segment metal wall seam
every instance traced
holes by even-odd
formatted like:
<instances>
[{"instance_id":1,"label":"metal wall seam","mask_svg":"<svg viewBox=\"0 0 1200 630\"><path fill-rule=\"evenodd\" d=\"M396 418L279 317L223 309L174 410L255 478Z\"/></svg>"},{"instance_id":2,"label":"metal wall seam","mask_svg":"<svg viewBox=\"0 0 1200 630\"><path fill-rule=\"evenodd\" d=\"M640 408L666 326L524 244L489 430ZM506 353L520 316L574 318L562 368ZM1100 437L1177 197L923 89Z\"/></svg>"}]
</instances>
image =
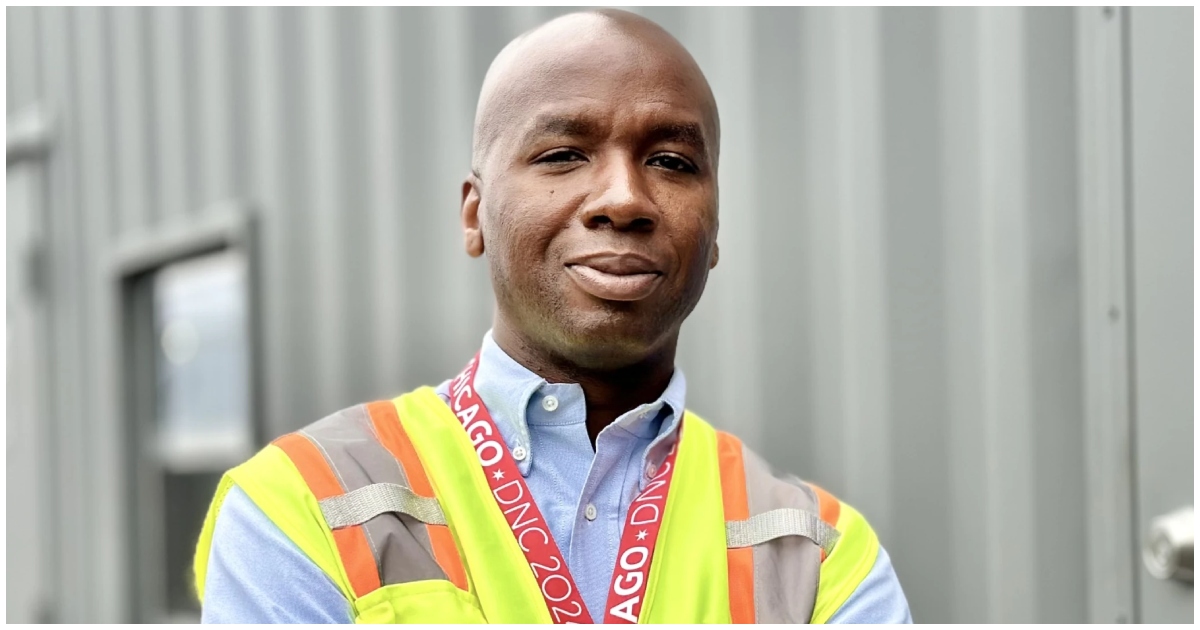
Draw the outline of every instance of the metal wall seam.
<instances>
[{"instance_id":1,"label":"metal wall seam","mask_svg":"<svg viewBox=\"0 0 1200 630\"><path fill-rule=\"evenodd\" d=\"M117 297L104 264L109 246L117 232L113 205L115 172L113 157L110 90L113 85L109 17L101 8L76 8L75 33L78 74L80 194L84 236L80 244L85 262L82 299L75 312L82 318L84 337L80 360L92 378L84 380L84 404L87 411L80 436L87 445L83 464L87 470L85 511L89 514L87 535L93 539L89 547L95 567L103 567L114 579L102 580L94 585L94 613L100 621L119 621L126 613L127 591L126 587L127 549L123 544L108 544L104 541L125 541L127 504L122 489L126 484L124 428L116 413L117 389L113 366L117 351L115 331L119 330L115 310Z\"/></svg>"},{"instance_id":2,"label":"metal wall seam","mask_svg":"<svg viewBox=\"0 0 1200 630\"><path fill-rule=\"evenodd\" d=\"M35 102L37 98L37 70L33 62L36 58L34 51L36 47L36 10L32 7L13 7L8 10L6 17L12 22L6 28L8 41L15 59L22 63L8 63L6 69L8 74L7 83L6 114L11 115Z\"/></svg>"},{"instance_id":3,"label":"metal wall seam","mask_svg":"<svg viewBox=\"0 0 1200 630\"><path fill-rule=\"evenodd\" d=\"M57 448L50 439L54 429L46 419L54 412L48 387L51 375L49 370L45 273L46 223L43 185L46 160L8 164L6 183L6 285L8 341L6 345L7 378L6 469L10 479L22 479L18 485L9 481L8 502L27 506L25 518L8 521L6 568L9 575L21 575L6 582L6 620L13 623L42 622L50 612L56 567L52 564L58 542L53 493L45 492L44 485L55 478L53 451ZM46 118L39 88L39 9L28 7L6 8L8 65L7 104L10 124L8 142L12 145L12 115L38 106L39 116Z\"/></svg>"},{"instance_id":4,"label":"metal wall seam","mask_svg":"<svg viewBox=\"0 0 1200 630\"><path fill-rule=\"evenodd\" d=\"M208 6L195 9L196 39L196 108L199 127L197 152L199 180L197 184L199 208L191 209L196 211L235 196L233 106L232 68L230 22L230 8Z\"/></svg>"},{"instance_id":5,"label":"metal wall seam","mask_svg":"<svg viewBox=\"0 0 1200 630\"><path fill-rule=\"evenodd\" d=\"M159 195L155 201L158 208L154 214L163 222L172 223L187 214L193 201L191 193L195 165L191 163L187 126L191 108L187 100L186 82L189 77L185 63L184 40L185 9L177 7L156 7L149 10L152 20L152 50L149 58L153 69L154 113L156 127L151 136L156 140L153 165L155 169L152 179L156 181Z\"/></svg>"},{"instance_id":6,"label":"metal wall seam","mask_svg":"<svg viewBox=\"0 0 1200 630\"><path fill-rule=\"evenodd\" d=\"M1079 223L1076 87L1074 10L1066 7L1037 7L1024 11L1026 87L1025 158L1021 166L1027 177L1029 251L1031 410L1033 473L1036 485L1030 510L1037 515L1036 524L1057 523L1056 528L1039 527L1033 557L1038 599L1034 617L1040 622L1061 623L1086 619L1087 582L1078 578L1087 561L1087 539L1078 533L1087 530L1084 451L1084 398L1080 360L1082 356Z\"/></svg>"},{"instance_id":7,"label":"metal wall seam","mask_svg":"<svg viewBox=\"0 0 1200 630\"><path fill-rule=\"evenodd\" d=\"M1134 555L1115 541L1135 541L1131 460L1132 436L1129 329L1130 298L1127 284L1126 169L1125 122L1126 116L1124 58L1127 44L1122 33L1129 13L1108 8L1075 8L1076 44L1079 180L1082 310L1086 481L1088 617L1091 622L1124 623L1136 621Z\"/></svg>"},{"instance_id":8,"label":"metal wall seam","mask_svg":"<svg viewBox=\"0 0 1200 630\"><path fill-rule=\"evenodd\" d=\"M145 229L151 224L151 184L148 177L151 168L150 151L151 136L147 124L149 120L148 60L144 27L149 11L142 7L122 7L113 9L111 14L114 82L113 91L116 140L112 157L116 170L116 213L120 218L118 229L122 234Z\"/></svg>"},{"instance_id":9,"label":"metal wall seam","mask_svg":"<svg viewBox=\"0 0 1200 630\"><path fill-rule=\"evenodd\" d=\"M371 231L371 179L369 162L370 136L377 131L369 127L363 107L372 78L365 73L369 63L365 46L366 26L361 16L366 7L341 10L335 17L340 46L335 94L356 95L354 99L341 98L338 104L342 155L338 177L343 183L337 214L342 224L343 259L339 281L345 342L341 351L345 356L344 386L337 404L340 408L378 397L373 381L376 375L374 363L370 358L377 348L372 327L378 308L374 289L377 270L373 263L375 244Z\"/></svg>"},{"instance_id":10,"label":"metal wall seam","mask_svg":"<svg viewBox=\"0 0 1200 630\"><path fill-rule=\"evenodd\" d=\"M314 278L319 256L312 231L317 210L314 206L313 168L308 152L313 144L310 137L314 132L309 123L313 106L309 84L314 80L309 68L312 52L306 32L306 12L312 8L281 8L272 17L280 22L280 70L283 75L283 94L276 114L284 123L280 160L285 164L284 179L287 189L285 204L279 211L284 223L282 245L286 252L287 271L280 289L282 299L286 300L288 359L284 374L291 413L283 418L286 431L292 431L320 417L321 402L316 379L320 357L316 343L316 300Z\"/></svg>"},{"instance_id":11,"label":"metal wall seam","mask_svg":"<svg viewBox=\"0 0 1200 630\"><path fill-rule=\"evenodd\" d=\"M759 122L753 126L755 154L773 157L751 163L757 208L723 202L723 221L738 221L745 212L761 213L756 236L760 289L756 319L742 324L753 331L761 363L768 368L760 372L763 431L760 442L749 446L798 475L814 478L819 466L815 454L821 448L813 406L815 373L821 367L814 351L816 341L811 333L816 309L811 258L808 254L808 237L817 219L808 195L808 167L818 162L819 150L812 146L810 113L816 92L806 88L812 75L809 61L812 42L803 35L805 26L813 17L809 12L787 7L775 7L754 11L754 39L751 80L755 94L753 115ZM707 342L702 329L691 323L685 327L684 343L702 347ZM689 387L689 404L704 408L706 391L692 393ZM712 418L737 433L741 418ZM687 370L692 364L687 356L680 360ZM796 54L776 54L796 47ZM713 273L723 273L720 266Z\"/></svg>"},{"instance_id":12,"label":"metal wall seam","mask_svg":"<svg viewBox=\"0 0 1200 630\"><path fill-rule=\"evenodd\" d=\"M315 417L321 417L342 408L347 387L347 331L345 313L348 297L343 290L347 245L342 203L345 198L343 171L345 160L341 102L345 102L338 90L339 63L343 58L337 24L337 9L308 7L303 10L304 34L311 54L306 61L307 79L305 97L311 103L306 124L311 131L308 147L312 246L311 302L305 305L314 312L312 342L316 359L310 367L316 396Z\"/></svg>"},{"instance_id":13,"label":"metal wall seam","mask_svg":"<svg viewBox=\"0 0 1200 630\"><path fill-rule=\"evenodd\" d=\"M289 263L289 232L295 224L294 208L288 208L287 199L290 188L287 176L285 119L291 109L285 107L280 8L255 7L247 10L247 134L248 166L246 195L256 217L260 288L257 299L263 324L259 329L263 338L258 341L261 352L261 379L264 389L258 396L264 417L259 420L266 439L272 439L291 429L297 415L290 394L296 384L288 380L291 330L295 326L287 290L292 274L297 273Z\"/></svg>"},{"instance_id":14,"label":"metal wall seam","mask_svg":"<svg viewBox=\"0 0 1200 630\"><path fill-rule=\"evenodd\" d=\"M59 552L53 578L61 591L80 594L55 608L54 621L72 621L84 618L94 605L91 583L93 567L89 561L87 531L71 524L88 522L85 509L86 497L85 443L79 439L82 431L85 368L79 350L85 341L78 300L86 289L82 277L85 264L81 246L82 219L78 215L77 161L72 155L77 149L77 129L72 21L72 9L47 7L42 12L40 46L42 53L45 101L54 104L59 121L54 157L50 160L46 183L49 245L47 258L50 275L48 301L52 319L51 333L54 368L49 386L53 392L53 442L57 445L56 518Z\"/></svg>"},{"instance_id":15,"label":"metal wall seam","mask_svg":"<svg viewBox=\"0 0 1200 630\"><path fill-rule=\"evenodd\" d=\"M947 211L943 226L945 235L947 371L948 443L950 469L956 472L950 480L950 535L955 552L950 560L951 619L970 619L970 611L987 610L992 575L979 571L988 563L987 476L982 466L988 446L985 432L983 390L983 300L980 292L982 221L978 208L981 179L981 147L977 140L981 121L980 91L976 87L980 58L978 27L972 8L944 8L940 13L940 48L952 52L939 56L939 71L946 81L940 102L943 119L942 151L945 157L940 194Z\"/></svg>"},{"instance_id":16,"label":"metal wall seam","mask_svg":"<svg viewBox=\"0 0 1200 630\"><path fill-rule=\"evenodd\" d=\"M1033 545L1011 545L1012 540L1035 540L1035 516L1030 509L1014 514L1010 506L1029 501L1036 489L1033 478L1032 375L1030 360L1030 296L1028 190L1023 166L1026 155L1024 25L1020 8L984 9L977 13L980 42L979 76L980 102L981 185L979 193L982 274L984 383L983 387L986 448L989 571L991 575L990 606L994 620L1008 622L1033 622L1039 594L1035 588Z\"/></svg>"},{"instance_id":17,"label":"metal wall seam","mask_svg":"<svg viewBox=\"0 0 1200 630\"><path fill-rule=\"evenodd\" d=\"M436 334L429 334L439 325L441 312L446 308L458 308L441 294L440 260L435 249L440 241L431 236L431 224L442 218L437 210L437 199L446 199L432 186L437 168L433 155L434 147L440 140L436 127L435 111L438 105L429 95L435 92L434 77L438 64L432 60L436 44L430 22L435 8L414 8L399 13L396 18L397 46L400 52L397 62L403 88L395 96L404 115L395 119L403 144L400 148L403 169L397 173L400 214L397 220L403 227L402 239L395 244L402 263L400 268L405 292L403 296L404 323L410 330L421 332L406 336L406 345L396 351L406 378L401 387L440 382L461 367L441 356Z\"/></svg>"},{"instance_id":18,"label":"metal wall seam","mask_svg":"<svg viewBox=\"0 0 1200 630\"><path fill-rule=\"evenodd\" d=\"M859 510L868 516L882 540L889 541L893 489L887 482L892 458L887 363L887 313L884 295L884 208L882 190L882 136L879 86L880 80L879 12L878 8L836 8L834 19L836 38L837 95L838 165L836 174L841 222L838 236L841 280L843 370L844 378L841 390L843 417L837 422L845 427L842 462L847 495L855 497Z\"/></svg>"},{"instance_id":19,"label":"metal wall seam","mask_svg":"<svg viewBox=\"0 0 1200 630\"><path fill-rule=\"evenodd\" d=\"M846 496L849 462L844 459L849 448L845 391L855 385L848 382L847 329L853 325L843 295L854 288L845 285L846 275L842 231L848 221L847 192L841 189L842 155L853 149L841 145L843 128L853 113L846 111L838 89L849 79L841 76L844 61L839 50L838 8L824 7L806 12L800 39L805 44L801 56L808 88L801 94L805 125L803 136L804 150L807 156L800 193L804 195L809 219L802 243L811 285L811 323L807 333L811 338L811 387L812 439L821 446L810 453L814 468L820 471L823 487L836 494Z\"/></svg>"},{"instance_id":20,"label":"metal wall seam","mask_svg":"<svg viewBox=\"0 0 1200 630\"><path fill-rule=\"evenodd\" d=\"M397 21L399 16L395 9L373 7L365 9L359 16L364 30L363 47L368 80L364 82L363 116L369 129L365 150L368 156L366 238L370 240L372 258L369 263L371 281L364 302L370 305L370 324L362 334L370 334L373 347L378 349L370 364L374 370L371 385L375 399L399 395L408 379L403 350L407 347L408 308L415 308L416 300L409 300L410 293L405 283L404 252L408 237L402 216L401 189L406 162L401 124L406 114L399 92L403 89Z\"/></svg>"},{"instance_id":21,"label":"metal wall seam","mask_svg":"<svg viewBox=\"0 0 1200 630\"><path fill-rule=\"evenodd\" d=\"M938 69L941 56L958 53L941 48L939 15L942 9L883 8L881 24L884 197L889 205L884 224L888 238L884 256L889 339L886 358L892 378L888 399L893 416L893 473L907 498L894 504L892 531L905 544L889 550L894 563L907 578L905 586L915 619L952 619L952 601L945 597L952 555L943 553L943 542L954 536L950 526L950 489L954 471L950 467L947 388L950 377L947 367L946 311L948 262L945 255L947 209L940 191L947 159L942 150L943 126L942 93L957 86L946 84Z\"/></svg>"}]
</instances>

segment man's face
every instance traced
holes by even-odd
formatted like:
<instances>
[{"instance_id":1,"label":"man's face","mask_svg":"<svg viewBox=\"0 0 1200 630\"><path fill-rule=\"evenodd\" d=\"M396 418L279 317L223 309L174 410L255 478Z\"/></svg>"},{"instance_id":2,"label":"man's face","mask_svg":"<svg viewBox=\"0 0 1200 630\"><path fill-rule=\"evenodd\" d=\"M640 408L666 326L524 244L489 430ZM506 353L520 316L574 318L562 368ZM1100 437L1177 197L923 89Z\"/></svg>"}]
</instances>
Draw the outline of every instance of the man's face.
<instances>
[{"instance_id":1,"label":"man's face","mask_svg":"<svg viewBox=\"0 0 1200 630\"><path fill-rule=\"evenodd\" d=\"M478 195L478 226L488 258L499 310L498 322L529 342L584 367L618 367L642 359L675 341L680 325L701 297L709 269L716 263L717 197L715 117L710 110L707 89L675 59L633 41L614 43L577 43L531 59L508 97L513 105L485 158L481 179L464 186L464 224L472 195Z\"/></svg>"}]
</instances>

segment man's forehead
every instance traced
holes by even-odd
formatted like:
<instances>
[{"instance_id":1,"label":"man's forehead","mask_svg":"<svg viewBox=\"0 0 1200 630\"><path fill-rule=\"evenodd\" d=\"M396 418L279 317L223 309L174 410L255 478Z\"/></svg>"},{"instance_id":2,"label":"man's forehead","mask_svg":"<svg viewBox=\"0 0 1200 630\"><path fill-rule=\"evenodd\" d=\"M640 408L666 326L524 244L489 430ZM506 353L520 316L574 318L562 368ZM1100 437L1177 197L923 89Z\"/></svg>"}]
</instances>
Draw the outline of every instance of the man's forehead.
<instances>
[{"instance_id":1,"label":"man's forehead","mask_svg":"<svg viewBox=\"0 0 1200 630\"><path fill-rule=\"evenodd\" d=\"M606 12L602 14L572 14L553 21L513 41L497 56L485 79L476 116L475 137L476 156L501 133L541 127L549 131L584 124L586 116L571 115L571 103L592 101L601 108L624 101L653 102L668 110L676 108L674 125L702 124L701 135L711 137L709 143L714 152L719 141L719 123L710 88L694 60L682 45L657 25L641 17L625 12ZM569 110L549 113L547 109Z\"/></svg>"},{"instance_id":2,"label":"man's forehead","mask_svg":"<svg viewBox=\"0 0 1200 630\"><path fill-rule=\"evenodd\" d=\"M631 91L639 98L694 103L711 95L707 82L690 56L679 45L669 46L661 42L649 43L622 33L603 31L547 42L531 40L496 61L485 82L481 103L488 97L519 102L526 107L539 105L546 100L562 100L574 98L620 98L616 93Z\"/></svg>"}]
</instances>

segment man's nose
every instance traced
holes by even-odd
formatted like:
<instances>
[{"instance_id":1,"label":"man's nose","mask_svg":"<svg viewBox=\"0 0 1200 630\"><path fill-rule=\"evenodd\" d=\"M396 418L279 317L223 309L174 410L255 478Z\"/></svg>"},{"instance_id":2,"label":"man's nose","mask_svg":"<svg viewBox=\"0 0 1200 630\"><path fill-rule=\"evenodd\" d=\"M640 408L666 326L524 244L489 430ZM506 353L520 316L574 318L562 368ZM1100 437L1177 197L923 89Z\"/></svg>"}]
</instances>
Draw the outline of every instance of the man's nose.
<instances>
[{"instance_id":1,"label":"man's nose","mask_svg":"<svg viewBox=\"0 0 1200 630\"><path fill-rule=\"evenodd\" d=\"M600 182L602 191L588 203L582 217L585 226L592 229L608 226L621 231L653 231L660 219L660 214L648 191L644 175L636 162L617 160L603 170Z\"/></svg>"}]
</instances>

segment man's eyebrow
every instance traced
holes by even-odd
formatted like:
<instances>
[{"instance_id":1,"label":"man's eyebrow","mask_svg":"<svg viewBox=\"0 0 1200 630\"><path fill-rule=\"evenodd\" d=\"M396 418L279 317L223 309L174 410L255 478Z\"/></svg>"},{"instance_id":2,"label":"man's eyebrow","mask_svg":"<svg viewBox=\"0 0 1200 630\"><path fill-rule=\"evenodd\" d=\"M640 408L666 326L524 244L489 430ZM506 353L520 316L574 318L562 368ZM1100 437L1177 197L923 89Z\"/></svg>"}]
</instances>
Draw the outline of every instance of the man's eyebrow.
<instances>
[{"instance_id":1,"label":"man's eyebrow","mask_svg":"<svg viewBox=\"0 0 1200 630\"><path fill-rule=\"evenodd\" d=\"M683 143L702 153L707 157L707 145L702 128L699 124L690 122L684 123L666 123L654 126L647 137L651 143L674 141Z\"/></svg>"},{"instance_id":2,"label":"man's eyebrow","mask_svg":"<svg viewBox=\"0 0 1200 630\"><path fill-rule=\"evenodd\" d=\"M577 117L547 114L537 117L524 135L526 139L547 136L586 137L594 135L599 131L597 125L589 120Z\"/></svg>"}]
</instances>

